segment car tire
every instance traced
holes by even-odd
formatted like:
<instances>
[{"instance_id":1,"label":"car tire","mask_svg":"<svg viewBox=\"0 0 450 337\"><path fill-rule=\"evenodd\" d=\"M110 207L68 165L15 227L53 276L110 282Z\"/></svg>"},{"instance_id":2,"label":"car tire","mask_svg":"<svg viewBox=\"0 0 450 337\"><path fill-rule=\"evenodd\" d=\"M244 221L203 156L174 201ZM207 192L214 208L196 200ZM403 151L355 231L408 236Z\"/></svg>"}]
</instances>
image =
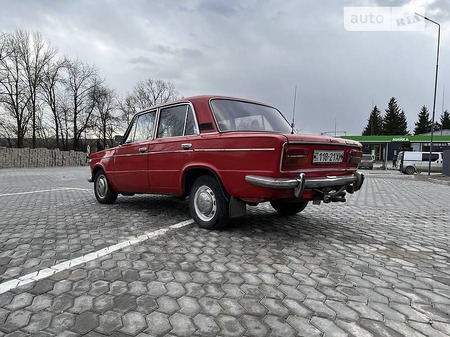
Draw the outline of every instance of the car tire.
<instances>
[{"instance_id":1,"label":"car tire","mask_svg":"<svg viewBox=\"0 0 450 337\"><path fill-rule=\"evenodd\" d=\"M412 166L408 166L407 168L406 166L404 173L405 171L405 174L409 175L413 175L415 172L415 168Z\"/></svg>"},{"instance_id":2,"label":"car tire","mask_svg":"<svg viewBox=\"0 0 450 337\"><path fill-rule=\"evenodd\" d=\"M287 216L294 215L304 210L308 204L308 201L303 201L288 199L281 199L279 200L274 200L270 202L272 207L276 210L279 214Z\"/></svg>"},{"instance_id":3,"label":"car tire","mask_svg":"<svg viewBox=\"0 0 450 337\"><path fill-rule=\"evenodd\" d=\"M198 178L194 183L190 191L189 198L189 206L192 217L199 227L212 230L222 228L229 224L230 220L229 211L229 202L225 195L219 182L214 177L205 175Z\"/></svg>"},{"instance_id":4,"label":"car tire","mask_svg":"<svg viewBox=\"0 0 450 337\"><path fill-rule=\"evenodd\" d=\"M117 198L118 194L111 186L104 171L100 171L95 175L94 182L94 190L95 196L98 202L104 204L111 204L115 202Z\"/></svg>"}]
</instances>

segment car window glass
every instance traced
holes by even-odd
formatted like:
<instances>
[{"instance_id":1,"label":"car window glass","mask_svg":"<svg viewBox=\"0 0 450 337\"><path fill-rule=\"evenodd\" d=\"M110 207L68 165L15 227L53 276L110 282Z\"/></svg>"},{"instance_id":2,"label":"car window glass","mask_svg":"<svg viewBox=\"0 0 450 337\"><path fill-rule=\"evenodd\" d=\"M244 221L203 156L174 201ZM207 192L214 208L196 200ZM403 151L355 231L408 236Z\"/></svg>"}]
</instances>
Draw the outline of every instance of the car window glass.
<instances>
[{"instance_id":1,"label":"car window glass","mask_svg":"<svg viewBox=\"0 0 450 337\"><path fill-rule=\"evenodd\" d=\"M197 133L197 130L195 121L192 109L189 105L188 107L186 119L186 123L184 135L193 135Z\"/></svg>"},{"instance_id":2,"label":"car window glass","mask_svg":"<svg viewBox=\"0 0 450 337\"><path fill-rule=\"evenodd\" d=\"M422 156L422 161L429 161L430 155L429 153L423 153ZM439 156L438 154L433 154L432 152L431 157L431 161L433 162L438 160Z\"/></svg>"},{"instance_id":3,"label":"car window glass","mask_svg":"<svg viewBox=\"0 0 450 337\"><path fill-rule=\"evenodd\" d=\"M146 140L151 139L153 132L154 125L155 119L155 111L154 111L140 115L135 119L129 134L127 138L126 143L138 142Z\"/></svg>"},{"instance_id":4,"label":"car window glass","mask_svg":"<svg viewBox=\"0 0 450 337\"><path fill-rule=\"evenodd\" d=\"M159 125L158 127L157 138L163 138L170 137L183 136L186 119L186 114L188 106L186 105L180 105L172 107L166 108L161 110L160 117Z\"/></svg>"},{"instance_id":5,"label":"car window glass","mask_svg":"<svg viewBox=\"0 0 450 337\"><path fill-rule=\"evenodd\" d=\"M272 107L254 103L223 99L213 99L210 103L220 131L246 130L251 131L270 131L286 133L291 133L291 127L287 121L279 111Z\"/></svg>"}]
</instances>

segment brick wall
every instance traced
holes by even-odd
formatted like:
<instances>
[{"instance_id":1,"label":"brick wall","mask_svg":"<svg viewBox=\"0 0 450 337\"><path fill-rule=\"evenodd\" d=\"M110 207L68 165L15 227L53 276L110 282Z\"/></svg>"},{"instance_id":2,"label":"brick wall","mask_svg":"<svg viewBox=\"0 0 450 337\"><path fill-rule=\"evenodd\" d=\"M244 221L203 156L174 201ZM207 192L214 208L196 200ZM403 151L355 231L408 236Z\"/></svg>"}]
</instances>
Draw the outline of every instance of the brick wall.
<instances>
[{"instance_id":1,"label":"brick wall","mask_svg":"<svg viewBox=\"0 0 450 337\"><path fill-rule=\"evenodd\" d=\"M52 150L44 148L33 149L25 148L0 148L0 168L16 168L39 167L66 166L82 166L87 165L86 158L86 154L83 152L69 151L61 151L58 149L52 149Z\"/></svg>"}]
</instances>

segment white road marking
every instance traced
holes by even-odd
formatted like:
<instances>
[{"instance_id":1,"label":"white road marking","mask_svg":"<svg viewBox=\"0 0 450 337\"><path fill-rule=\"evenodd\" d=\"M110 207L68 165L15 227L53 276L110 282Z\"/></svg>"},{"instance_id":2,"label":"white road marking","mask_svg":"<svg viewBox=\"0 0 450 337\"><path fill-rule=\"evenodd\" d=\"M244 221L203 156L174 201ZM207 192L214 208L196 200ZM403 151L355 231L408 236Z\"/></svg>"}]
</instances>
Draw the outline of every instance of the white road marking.
<instances>
[{"instance_id":1,"label":"white road marking","mask_svg":"<svg viewBox=\"0 0 450 337\"><path fill-rule=\"evenodd\" d=\"M72 190L78 190L91 191L91 189L80 188L62 187L63 188L58 188L45 190L41 190L25 192L8 193L4 194L0 194L0 197L9 196L22 195L38 193L42 193L55 191Z\"/></svg>"},{"instance_id":2,"label":"white road marking","mask_svg":"<svg viewBox=\"0 0 450 337\"><path fill-rule=\"evenodd\" d=\"M0 284L0 294L1 294L16 288L51 276L57 273L96 259L103 256L110 254L113 252L135 244L140 243L152 238L165 234L170 231L187 226L195 222L191 219L170 226L165 228L150 232L137 236L128 237L127 240L119 243L85 255L55 265L14 279L12 279Z\"/></svg>"}]
</instances>

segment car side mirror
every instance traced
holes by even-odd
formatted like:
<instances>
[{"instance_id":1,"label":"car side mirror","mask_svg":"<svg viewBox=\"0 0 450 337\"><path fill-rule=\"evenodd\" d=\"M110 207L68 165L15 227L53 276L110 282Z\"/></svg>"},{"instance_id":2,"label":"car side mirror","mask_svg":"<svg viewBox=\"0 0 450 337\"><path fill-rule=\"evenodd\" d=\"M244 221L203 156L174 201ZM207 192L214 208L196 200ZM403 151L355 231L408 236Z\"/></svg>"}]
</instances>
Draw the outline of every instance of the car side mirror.
<instances>
[{"instance_id":1,"label":"car side mirror","mask_svg":"<svg viewBox=\"0 0 450 337\"><path fill-rule=\"evenodd\" d=\"M122 145L123 139L123 135L117 135L115 136L114 137L114 141L115 143L120 145L121 143Z\"/></svg>"}]
</instances>

